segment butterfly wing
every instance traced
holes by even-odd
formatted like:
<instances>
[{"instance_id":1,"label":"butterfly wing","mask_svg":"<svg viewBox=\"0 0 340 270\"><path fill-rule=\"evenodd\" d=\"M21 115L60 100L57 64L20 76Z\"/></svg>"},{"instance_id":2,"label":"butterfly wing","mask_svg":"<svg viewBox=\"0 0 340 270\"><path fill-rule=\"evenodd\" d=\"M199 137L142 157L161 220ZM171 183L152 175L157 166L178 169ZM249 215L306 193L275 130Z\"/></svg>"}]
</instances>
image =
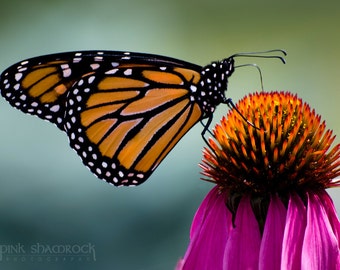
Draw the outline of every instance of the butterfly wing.
<instances>
[{"instance_id":1,"label":"butterfly wing","mask_svg":"<svg viewBox=\"0 0 340 270\"><path fill-rule=\"evenodd\" d=\"M186 62L170 58L146 54L115 52L80 52L53 55L35 58L22 62L6 70L1 77L2 95L15 107L27 113L34 114L55 124L69 135L71 147L75 149L85 165L100 178L115 185L136 185L145 181L184 134L203 116L200 106L192 100L191 90L200 80L200 67Z\"/></svg>"},{"instance_id":2,"label":"butterfly wing","mask_svg":"<svg viewBox=\"0 0 340 270\"><path fill-rule=\"evenodd\" d=\"M56 124L60 129L64 130L64 121L63 121L66 98L67 93L74 83L82 76L91 70L90 64L79 64L79 58L73 53L65 53L63 54L56 54L38 57L26 60L10 67L2 73L0 82L1 94L12 106L26 113L32 114Z\"/></svg>"}]
</instances>

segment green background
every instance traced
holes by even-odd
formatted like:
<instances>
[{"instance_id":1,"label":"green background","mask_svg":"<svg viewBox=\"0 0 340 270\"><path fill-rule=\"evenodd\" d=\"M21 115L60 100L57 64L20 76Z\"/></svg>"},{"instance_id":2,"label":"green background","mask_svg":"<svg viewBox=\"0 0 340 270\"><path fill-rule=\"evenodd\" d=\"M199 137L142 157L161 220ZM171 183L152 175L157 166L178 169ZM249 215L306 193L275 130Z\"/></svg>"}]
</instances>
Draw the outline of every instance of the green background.
<instances>
[{"instance_id":1,"label":"green background","mask_svg":"<svg viewBox=\"0 0 340 270\"><path fill-rule=\"evenodd\" d=\"M61 0L57 1L35 0L28 1L10 0L1 2L0 15L0 71L14 63L29 57L63 51L97 49L137 51L165 55L204 65L214 60L225 58L234 53L282 48L288 51L286 66L275 60L251 59L237 59L239 64L256 62L262 68L265 90L289 90L297 94L320 114L335 134L340 134L339 114L340 88L339 47L340 6L339 1L238 1L132 0L110 1L106 0L80 1ZM68 145L68 138L54 126L35 117L26 115L12 108L1 98L0 108L0 245L15 245L21 242L26 248L37 243L50 245L91 243L95 245L96 261L84 262L20 262L6 263L0 260L0 269L165 269L172 269L187 247L190 224L196 209L212 185L200 180L200 170L197 165L200 161L203 142L200 135L203 126L197 125L185 136L146 183L137 188L116 188L96 179L83 165L73 150ZM231 79L227 94L235 101L260 88L258 73L254 68L237 69ZM218 121L229 109L225 106L219 106L214 121ZM339 210L340 205L339 190L330 190Z\"/></svg>"}]
</instances>

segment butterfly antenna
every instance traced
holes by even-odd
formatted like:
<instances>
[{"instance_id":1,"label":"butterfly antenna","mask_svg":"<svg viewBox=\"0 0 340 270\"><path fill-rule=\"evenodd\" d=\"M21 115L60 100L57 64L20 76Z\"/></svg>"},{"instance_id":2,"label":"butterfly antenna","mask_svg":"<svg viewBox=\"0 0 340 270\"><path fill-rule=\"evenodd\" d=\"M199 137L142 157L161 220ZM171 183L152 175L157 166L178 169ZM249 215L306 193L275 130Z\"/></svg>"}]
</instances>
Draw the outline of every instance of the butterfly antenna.
<instances>
[{"instance_id":1,"label":"butterfly antenna","mask_svg":"<svg viewBox=\"0 0 340 270\"><path fill-rule=\"evenodd\" d=\"M232 57L249 57L268 58L275 58L281 60L284 65L286 62L284 57L280 55L274 54L271 53L280 53L284 55L285 56L287 55L286 51L285 51L281 49L274 49L272 50L263 51L257 52L250 52L238 53L231 56ZM263 78L262 73L260 67L256 64L244 64L242 65L235 66L235 68L247 66L252 66L256 68L258 70L260 78L261 88L262 93L264 90Z\"/></svg>"},{"instance_id":2,"label":"butterfly antenna","mask_svg":"<svg viewBox=\"0 0 340 270\"><path fill-rule=\"evenodd\" d=\"M235 68L243 67L248 66L254 67L258 70L260 78L261 88L262 93L264 90L263 78L262 73L260 67L256 64L243 64L241 65L235 66Z\"/></svg>"},{"instance_id":3,"label":"butterfly antenna","mask_svg":"<svg viewBox=\"0 0 340 270\"><path fill-rule=\"evenodd\" d=\"M275 58L281 60L284 65L286 62L285 58L283 57L287 55L286 51L285 51L281 49L274 49L272 50L263 51L255 52L251 52L237 53L231 56L232 58L235 57L248 57L267 58ZM283 56L275 54L269 55L267 55L271 53L279 53L283 54Z\"/></svg>"}]
</instances>

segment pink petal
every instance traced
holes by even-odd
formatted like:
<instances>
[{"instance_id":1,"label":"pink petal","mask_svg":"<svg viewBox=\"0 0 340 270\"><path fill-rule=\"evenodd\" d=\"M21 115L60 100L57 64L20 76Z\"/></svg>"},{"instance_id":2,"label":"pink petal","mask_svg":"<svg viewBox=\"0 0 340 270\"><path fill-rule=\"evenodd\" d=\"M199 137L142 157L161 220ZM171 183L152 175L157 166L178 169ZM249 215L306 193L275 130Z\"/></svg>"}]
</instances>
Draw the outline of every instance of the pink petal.
<instances>
[{"instance_id":1,"label":"pink petal","mask_svg":"<svg viewBox=\"0 0 340 270\"><path fill-rule=\"evenodd\" d=\"M286 220L286 224L284 232L282 252L281 265L281 269L294 270L301 270L301 254L305 231L307 219L307 213L306 208L300 198L297 194L292 194L289 201Z\"/></svg>"},{"instance_id":2,"label":"pink petal","mask_svg":"<svg viewBox=\"0 0 340 270\"><path fill-rule=\"evenodd\" d=\"M215 186L207 195L202 202L195 214L193 220L190 231L190 239L192 238L197 230L199 231L203 223L206 216L210 211L210 209L214 203L214 200L215 202L217 196L220 196L218 188L218 186Z\"/></svg>"},{"instance_id":3,"label":"pink petal","mask_svg":"<svg viewBox=\"0 0 340 270\"><path fill-rule=\"evenodd\" d=\"M263 233L261 246L260 250L259 267L260 270L265 270L280 269L282 248L282 244L284 232L287 211L283 204L276 194L271 198L265 224Z\"/></svg>"},{"instance_id":4,"label":"pink petal","mask_svg":"<svg viewBox=\"0 0 340 270\"><path fill-rule=\"evenodd\" d=\"M182 270L185 262L184 259L180 259L177 263L176 268L175 266L175 270Z\"/></svg>"},{"instance_id":5,"label":"pink petal","mask_svg":"<svg viewBox=\"0 0 340 270\"><path fill-rule=\"evenodd\" d=\"M261 241L261 236L259 228L258 223L253 213L250 202L249 197L243 197L240 202L237 211L235 222L235 226L230 232L230 236L228 239L224 257L224 269L231 269L235 270L240 269L240 270L247 269L257 269L258 267L259 253Z\"/></svg>"},{"instance_id":6,"label":"pink petal","mask_svg":"<svg viewBox=\"0 0 340 270\"><path fill-rule=\"evenodd\" d=\"M333 229L328 218L327 212L331 209L326 210L323 204L326 198L324 193L317 194L313 193L309 193L308 196L307 219L307 224L304 242L302 252L302 269L322 269L333 270L339 269L340 264L339 261L339 245L337 237L333 232Z\"/></svg>"},{"instance_id":7,"label":"pink petal","mask_svg":"<svg viewBox=\"0 0 340 270\"><path fill-rule=\"evenodd\" d=\"M197 270L222 269L224 251L231 225L231 215L226 206L225 201L225 194L220 194L217 188L214 188L206 197L202 203L195 216L191 232L191 241L187 251L183 260L179 262L177 269L189 270L193 269Z\"/></svg>"},{"instance_id":8,"label":"pink petal","mask_svg":"<svg viewBox=\"0 0 340 270\"><path fill-rule=\"evenodd\" d=\"M338 217L336 211L334 204L331 198L325 190L321 190L319 193L319 196L326 212L327 212L328 218L332 227L334 233L337 239L338 243L340 243L340 222Z\"/></svg>"}]
</instances>

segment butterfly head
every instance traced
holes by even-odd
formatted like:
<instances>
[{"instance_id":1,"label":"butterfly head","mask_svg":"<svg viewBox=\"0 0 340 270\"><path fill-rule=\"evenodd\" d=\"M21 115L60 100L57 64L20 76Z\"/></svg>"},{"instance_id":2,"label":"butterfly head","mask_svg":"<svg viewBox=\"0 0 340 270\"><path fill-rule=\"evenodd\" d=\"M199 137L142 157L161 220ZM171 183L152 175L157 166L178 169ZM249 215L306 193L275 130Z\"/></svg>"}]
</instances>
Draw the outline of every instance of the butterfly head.
<instances>
[{"instance_id":1,"label":"butterfly head","mask_svg":"<svg viewBox=\"0 0 340 270\"><path fill-rule=\"evenodd\" d=\"M225 95L226 89L227 91L228 79L234 71L234 60L232 56L221 61L212 62L212 63L202 68L201 75L200 86L200 90L196 99L200 105L206 116L211 115L214 111L217 105L221 103L225 103L227 99Z\"/></svg>"}]
</instances>

